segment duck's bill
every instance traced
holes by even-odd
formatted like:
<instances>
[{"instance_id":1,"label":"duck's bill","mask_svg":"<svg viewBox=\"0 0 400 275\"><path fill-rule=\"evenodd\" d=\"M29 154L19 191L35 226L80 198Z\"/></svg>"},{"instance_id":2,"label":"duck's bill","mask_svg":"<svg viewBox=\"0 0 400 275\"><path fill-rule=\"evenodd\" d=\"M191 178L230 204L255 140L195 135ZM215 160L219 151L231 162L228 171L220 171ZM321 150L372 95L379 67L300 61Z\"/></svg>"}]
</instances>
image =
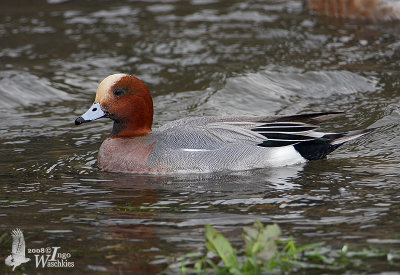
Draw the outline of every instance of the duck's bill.
<instances>
[{"instance_id":1,"label":"duck's bill","mask_svg":"<svg viewBox=\"0 0 400 275\"><path fill-rule=\"evenodd\" d=\"M106 116L106 113L101 109L100 104L101 103L94 103L88 111L84 113L81 117L78 117L75 121L75 125L79 125L83 123L92 121L100 118Z\"/></svg>"}]
</instances>

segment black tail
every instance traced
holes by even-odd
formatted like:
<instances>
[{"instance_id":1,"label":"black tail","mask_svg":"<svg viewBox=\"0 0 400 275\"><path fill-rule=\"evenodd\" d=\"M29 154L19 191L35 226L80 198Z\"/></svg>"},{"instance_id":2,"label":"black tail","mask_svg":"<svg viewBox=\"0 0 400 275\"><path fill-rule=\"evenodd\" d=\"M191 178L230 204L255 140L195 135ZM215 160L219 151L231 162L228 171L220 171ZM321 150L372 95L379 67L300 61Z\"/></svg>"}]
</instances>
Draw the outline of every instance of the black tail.
<instances>
[{"instance_id":1,"label":"black tail","mask_svg":"<svg viewBox=\"0 0 400 275\"><path fill-rule=\"evenodd\" d=\"M352 131L344 133L339 133L327 134L322 137L313 140L305 141L295 144L294 147L301 155L303 157L308 160L313 160L322 159L326 157L330 153L346 142L352 140L361 136L375 129L374 127L369 129Z\"/></svg>"}]
</instances>

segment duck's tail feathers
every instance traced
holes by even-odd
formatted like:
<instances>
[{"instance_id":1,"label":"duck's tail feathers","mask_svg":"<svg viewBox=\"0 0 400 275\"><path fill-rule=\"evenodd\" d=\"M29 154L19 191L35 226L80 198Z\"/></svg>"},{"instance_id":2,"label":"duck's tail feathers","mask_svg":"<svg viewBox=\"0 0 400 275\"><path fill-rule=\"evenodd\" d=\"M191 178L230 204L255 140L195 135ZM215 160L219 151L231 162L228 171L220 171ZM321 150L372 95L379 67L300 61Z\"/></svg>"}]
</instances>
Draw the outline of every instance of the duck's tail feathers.
<instances>
[{"instance_id":1,"label":"duck's tail feathers","mask_svg":"<svg viewBox=\"0 0 400 275\"><path fill-rule=\"evenodd\" d=\"M367 133L376 129L377 128L367 128L369 129L350 131L345 133L337 134L329 134L322 136L324 137L331 140L330 144L333 145L340 145L346 142L357 138L362 136Z\"/></svg>"},{"instance_id":2,"label":"duck's tail feathers","mask_svg":"<svg viewBox=\"0 0 400 275\"><path fill-rule=\"evenodd\" d=\"M368 129L351 131L343 133L334 133L326 134L319 138L313 140L301 142L293 145L296 150L300 153L303 158L310 160L322 159L326 157L330 153L346 142L357 138L375 129L376 128L370 128Z\"/></svg>"},{"instance_id":3,"label":"duck's tail feathers","mask_svg":"<svg viewBox=\"0 0 400 275\"><path fill-rule=\"evenodd\" d=\"M281 117L276 120L278 122L300 122L305 123L318 124L321 122L345 115L345 113L343 112L322 112L318 113L309 113L296 115L284 116Z\"/></svg>"}]
</instances>

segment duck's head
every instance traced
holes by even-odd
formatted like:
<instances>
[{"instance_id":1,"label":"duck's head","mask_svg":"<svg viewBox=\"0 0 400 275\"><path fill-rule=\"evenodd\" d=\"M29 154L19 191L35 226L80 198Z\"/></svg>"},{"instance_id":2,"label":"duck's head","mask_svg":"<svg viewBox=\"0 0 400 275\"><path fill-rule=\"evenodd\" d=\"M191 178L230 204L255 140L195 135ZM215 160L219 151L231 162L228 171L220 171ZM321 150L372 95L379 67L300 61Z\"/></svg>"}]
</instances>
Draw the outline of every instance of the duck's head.
<instances>
[{"instance_id":1,"label":"duck's head","mask_svg":"<svg viewBox=\"0 0 400 275\"><path fill-rule=\"evenodd\" d=\"M104 117L111 118L114 122L113 130L111 136L116 137L129 137L146 135L150 133L153 119L153 104L151 95L146 85L140 80L134 76L123 74L114 74L107 77L99 84L94 102L87 112L75 120L75 124L78 125Z\"/></svg>"}]
</instances>

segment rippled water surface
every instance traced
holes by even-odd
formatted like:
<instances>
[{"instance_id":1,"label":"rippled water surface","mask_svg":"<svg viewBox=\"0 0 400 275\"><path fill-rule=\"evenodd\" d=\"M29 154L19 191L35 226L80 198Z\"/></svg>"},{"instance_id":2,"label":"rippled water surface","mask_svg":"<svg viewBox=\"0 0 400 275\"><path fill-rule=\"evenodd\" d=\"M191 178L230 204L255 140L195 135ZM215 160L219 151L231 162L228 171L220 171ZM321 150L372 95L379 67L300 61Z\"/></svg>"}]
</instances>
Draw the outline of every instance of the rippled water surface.
<instances>
[{"instance_id":1,"label":"rippled water surface","mask_svg":"<svg viewBox=\"0 0 400 275\"><path fill-rule=\"evenodd\" d=\"M35 269L33 254L28 254L32 261L17 268L30 274L38 272L68 272L155 273L165 270L168 257L201 250L204 244L204 224L213 225L235 243L239 238L243 226L259 220L266 224L279 223L285 236L292 235L298 243L325 241L328 248L337 249L347 243L352 247L379 247L386 250L400 248L400 149L399 125L400 113L400 23L329 19L309 13L300 0L228 1L215 0L83 1L66 0L26 1L3 0L0 9L0 130L0 234L7 233L17 227L24 231L27 248L60 247L60 251L70 253L74 268ZM73 123L92 103L97 85L105 76L118 72L126 72L137 76L148 84L155 100L155 127L179 118L192 116L232 114L286 114L323 111L346 111L348 115L323 125L326 130L342 131L377 126L382 128L340 148L327 159L296 166L230 173L154 176L107 173L97 168L97 149L111 131L111 121L105 119L76 127ZM379 258L368 267L371 272L392 271L397 269ZM0 256L1 262L11 251L11 238L8 234L1 245ZM3 271L11 271L4 264L0 264Z\"/></svg>"}]
</instances>

